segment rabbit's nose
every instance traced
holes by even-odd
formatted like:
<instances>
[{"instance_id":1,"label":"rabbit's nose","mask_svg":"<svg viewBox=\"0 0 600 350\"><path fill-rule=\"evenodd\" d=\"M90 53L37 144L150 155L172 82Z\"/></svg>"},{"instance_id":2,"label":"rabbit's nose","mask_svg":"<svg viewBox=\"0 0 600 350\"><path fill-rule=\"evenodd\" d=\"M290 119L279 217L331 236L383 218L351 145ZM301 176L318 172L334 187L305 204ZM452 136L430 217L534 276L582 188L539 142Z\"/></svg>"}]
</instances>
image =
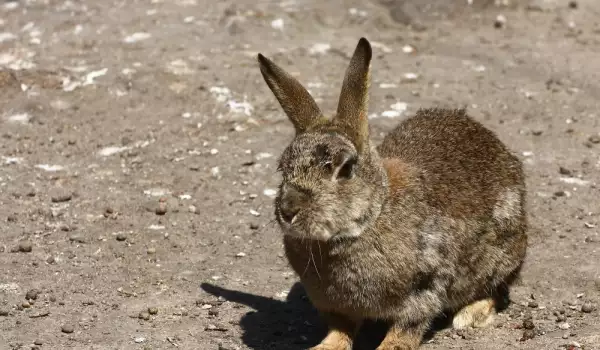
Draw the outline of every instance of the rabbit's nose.
<instances>
[{"instance_id":1,"label":"rabbit's nose","mask_svg":"<svg viewBox=\"0 0 600 350\"><path fill-rule=\"evenodd\" d=\"M291 223L296 216L302 209L305 206L308 199L308 195L302 191L299 190L293 186L285 186L285 187L279 209L280 209L281 218L287 223Z\"/></svg>"},{"instance_id":2,"label":"rabbit's nose","mask_svg":"<svg viewBox=\"0 0 600 350\"><path fill-rule=\"evenodd\" d=\"M283 220L288 223L291 223L300 210L301 209L297 206L292 206L284 204L280 207L280 213Z\"/></svg>"}]
</instances>

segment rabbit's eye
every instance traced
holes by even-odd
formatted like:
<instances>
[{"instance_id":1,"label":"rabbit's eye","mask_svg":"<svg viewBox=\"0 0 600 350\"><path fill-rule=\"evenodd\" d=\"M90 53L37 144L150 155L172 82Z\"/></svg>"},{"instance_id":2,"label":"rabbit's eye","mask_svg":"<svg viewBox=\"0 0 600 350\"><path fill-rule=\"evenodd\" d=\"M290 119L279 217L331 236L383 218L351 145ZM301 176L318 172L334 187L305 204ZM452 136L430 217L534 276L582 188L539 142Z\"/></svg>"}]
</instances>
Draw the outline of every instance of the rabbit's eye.
<instances>
[{"instance_id":1,"label":"rabbit's eye","mask_svg":"<svg viewBox=\"0 0 600 350\"><path fill-rule=\"evenodd\" d=\"M353 158L346 161L341 167L338 172L337 177L339 179L350 179L353 177L356 163L356 159Z\"/></svg>"}]
</instances>

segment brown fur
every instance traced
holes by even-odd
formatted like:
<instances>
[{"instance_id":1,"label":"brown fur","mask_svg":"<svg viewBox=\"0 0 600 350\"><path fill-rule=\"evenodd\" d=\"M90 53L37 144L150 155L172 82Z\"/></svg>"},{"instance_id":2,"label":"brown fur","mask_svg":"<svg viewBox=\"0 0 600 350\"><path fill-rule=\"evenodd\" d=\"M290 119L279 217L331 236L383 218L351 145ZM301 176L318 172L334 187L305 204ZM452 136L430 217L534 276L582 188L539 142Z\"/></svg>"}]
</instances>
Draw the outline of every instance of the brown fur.
<instances>
[{"instance_id":1,"label":"brown fur","mask_svg":"<svg viewBox=\"0 0 600 350\"><path fill-rule=\"evenodd\" d=\"M499 290L505 290L518 273L525 256L527 247L524 179L521 163L498 139L492 132L468 116L464 110L424 109L403 122L387 136L379 147L371 147L368 137L367 112L370 58L369 42L361 38L346 74L337 113L331 120L316 116L316 110L303 92L299 92L299 83L263 57L259 59L263 75L296 128L297 135L281 155L279 166L283 179L275 204L275 215L284 233L284 248L291 266L298 274L312 303L325 316L331 331L318 349L334 349L351 348L351 335L363 319L388 320L393 326L378 350L415 349L431 321L442 312L458 312L456 325L475 326L482 324L491 313L492 300Z\"/></svg>"}]
</instances>

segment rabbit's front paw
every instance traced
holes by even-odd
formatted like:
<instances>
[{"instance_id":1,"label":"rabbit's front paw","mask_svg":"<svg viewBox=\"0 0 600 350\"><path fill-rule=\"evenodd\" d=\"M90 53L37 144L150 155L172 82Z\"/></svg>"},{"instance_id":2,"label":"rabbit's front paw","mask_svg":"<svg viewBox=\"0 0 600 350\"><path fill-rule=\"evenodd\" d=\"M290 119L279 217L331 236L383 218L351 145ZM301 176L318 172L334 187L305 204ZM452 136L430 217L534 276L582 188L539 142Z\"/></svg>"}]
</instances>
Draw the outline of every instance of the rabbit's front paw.
<instances>
[{"instance_id":1,"label":"rabbit's front paw","mask_svg":"<svg viewBox=\"0 0 600 350\"><path fill-rule=\"evenodd\" d=\"M330 344L320 344L316 346L308 349L309 350L349 350L352 348L345 344L328 345Z\"/></svg>"}]
</instances>

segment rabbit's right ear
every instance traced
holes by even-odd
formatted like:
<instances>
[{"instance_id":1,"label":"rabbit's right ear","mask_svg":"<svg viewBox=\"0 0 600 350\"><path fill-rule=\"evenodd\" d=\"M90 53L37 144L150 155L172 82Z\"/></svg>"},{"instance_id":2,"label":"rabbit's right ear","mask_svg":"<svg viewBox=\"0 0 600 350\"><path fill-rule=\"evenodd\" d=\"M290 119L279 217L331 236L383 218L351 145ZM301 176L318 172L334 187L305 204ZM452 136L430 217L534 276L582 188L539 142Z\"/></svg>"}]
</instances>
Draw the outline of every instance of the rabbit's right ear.
<instances>
[{"instance_id":1,"label":"rabbit's right ear","mask_svg":"<svg viewBox=\"0 0 600 350\"><path fill-rule=\"evenodd\" d=\"M295 127L297 135L305 131L321 119L322 113L314 100L307 90L294 78L266 57L259 53L258 58L260 66L260 70L265 81L279 102L281 106Z\"/></svg>"}]
</instances>

